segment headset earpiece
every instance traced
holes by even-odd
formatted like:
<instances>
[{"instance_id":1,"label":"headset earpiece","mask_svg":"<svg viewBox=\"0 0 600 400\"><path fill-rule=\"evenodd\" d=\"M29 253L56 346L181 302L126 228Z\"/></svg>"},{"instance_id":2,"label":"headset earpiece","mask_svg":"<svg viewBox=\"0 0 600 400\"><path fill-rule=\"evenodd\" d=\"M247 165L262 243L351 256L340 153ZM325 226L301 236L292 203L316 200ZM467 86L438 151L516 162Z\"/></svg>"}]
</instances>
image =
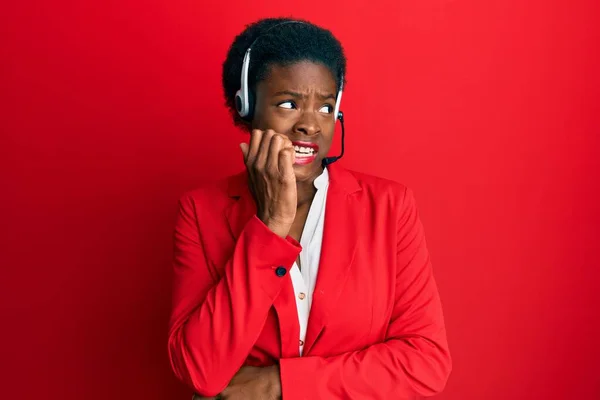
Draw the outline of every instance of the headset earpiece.
<instances>
[{"instance_id":1,"label":"headset earpiece","mask_svg":"<svg viewBox=\"0 0 600 400\"><path fill-rule=\"evenodd\" d=\"M342 74L340 82L340 87L337 95L334 112L334 120L336 121L338 118L340 111L340 106L342 97L343 89L343 84L344 78Z\"/></svg>"},{"instance_id":2,"label":"headset earpiece","mask_svg":"<svg viewBox=\"0 0 600 400\"><path fill-rule=\"evenodd\" d=\"M240 115L243 113L243 102L241 92L241 90L236 91L235 100L236 109Z\"/></svg>"},{"instance_id":3,"label":"headset earpiece","mask_svg":"<svg viewBox=\"0 0 600 400\"><path fill-rule=\"evenodd\" d=\"M238 114L244 119L248 120L253 117L254 105L254 95L249 89L245 97L242 90L237 90L235 98L235 103ZM246 101L243 99L246 98Z\"/></svg>"},{"instance_id":4,"label":"headset earpiece","mask_svg":"<svg viewBox=\"0 0 600 400\"><path fill-rule=\"evenodd\" d=\"M250 63L250 59L251 47L246 51L244 58L242 66L241 76L241 80L240 89L236 92L235 99L236 106L238 113L242 118L246 118L250 115L251 111L250 96L248 84L248 72Z\"/></svg>"},{"instance_id":5,"label":"headset earpiece","mask_svg":"<svg viewBox=\"0 0 600 400\"><path fill-rule=\"evenodd\" d=\"M248 90L248 113L246 117L245 118L249 120L253 119L255 107L254 93L250 90Z\"/></svg>"}]
</instances>

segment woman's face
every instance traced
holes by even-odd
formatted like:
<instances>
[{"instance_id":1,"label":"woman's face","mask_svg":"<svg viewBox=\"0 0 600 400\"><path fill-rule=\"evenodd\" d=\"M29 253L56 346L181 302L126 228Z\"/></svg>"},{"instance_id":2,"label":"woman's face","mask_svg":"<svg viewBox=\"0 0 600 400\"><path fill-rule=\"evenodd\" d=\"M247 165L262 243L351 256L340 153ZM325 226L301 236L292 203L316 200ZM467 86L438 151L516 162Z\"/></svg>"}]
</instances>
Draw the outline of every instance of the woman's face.
<instances>
[{"instance_id":1,"label":"woman's face","mask_svg":"<svg viewBox=\"0 0 600 400\"><path fill-rule=\"evenodd\" d=\"M294 165L294 169L297 181L309 181L319 175L322 171L322 160L326 157L331 145L335 127L334 112L336 97L336 81L328 68L322 65L307 61L303 61L286 66L279 66L275 65L271 67L266 79L257 84L255 111L251 129L272 129L276 132L287 136L292 142L296 149L296 161Z\"/></svg>"}]
</instances>

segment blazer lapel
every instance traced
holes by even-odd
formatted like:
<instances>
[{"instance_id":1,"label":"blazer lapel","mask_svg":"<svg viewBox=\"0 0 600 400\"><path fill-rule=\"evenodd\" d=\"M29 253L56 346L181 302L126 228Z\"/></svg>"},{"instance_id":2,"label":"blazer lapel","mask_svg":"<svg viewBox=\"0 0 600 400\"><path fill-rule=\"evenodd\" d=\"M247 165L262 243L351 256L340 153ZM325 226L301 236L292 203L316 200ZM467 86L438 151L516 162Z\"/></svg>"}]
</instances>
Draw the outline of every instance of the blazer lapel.
<instances>
[{"instance_id":1,"label":"blazer lapel","mask_svg":"<svg viewBox=\"0 0 600 400\"><path fill-rule=\"evenodd\" d=\"M248 177L246 172L241 173L233 176L228 182L228 195L232 198L233 202L225 212L230 230L236 241L247 222L256 212L256 205L252 195L248 187L247 181Z\"/></svg>"},{"instance_id":2,"label":"blazer lapel","mask_svg":"<svg viewBox=\"0 0 600 400\"><path fill-rule=\"evenodd\" d=\"M328 167L330 175L330 184L327 195L322 248L315 290L314 290L303 354L307 356L326 324L327 320L338 301L353 260L358 236L357 223L363 216L363 209L359 204L356 193L362 189L352 174L339 166L332 165Z\"/></svg>"}]
</instances>

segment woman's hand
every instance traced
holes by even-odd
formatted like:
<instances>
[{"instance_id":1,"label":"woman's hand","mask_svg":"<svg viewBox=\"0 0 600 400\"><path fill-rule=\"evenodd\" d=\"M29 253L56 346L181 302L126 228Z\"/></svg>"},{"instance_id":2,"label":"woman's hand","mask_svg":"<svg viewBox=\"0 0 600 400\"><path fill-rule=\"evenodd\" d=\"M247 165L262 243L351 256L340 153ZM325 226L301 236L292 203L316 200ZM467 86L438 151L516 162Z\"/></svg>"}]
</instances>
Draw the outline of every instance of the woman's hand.
<instances>
[{"instance_id":1,"label":"woman's hand","mask_svg":"<svg viewBox=\"0 0 600 400\"><path fill-rule=\"evenodd\" d=\"M281 399L281 386L278 365L266 367L255 367L247 366L240 369L223 392L215 397L202 397L195 395L193 400L216 400L220 399L227 400L277 400Z\"/></svg>"},{"instance_id":2,"label":"woman's hand","mask_svg":"<svg viewBox=\"0 0 600 400\"><path fill-rule=\"evenodd\" d=\"M256 129L252 131L250 144L242 143L240 145L249 175L249 184L257 205L257 217L275 233L284 238L288 235L296 214L297 202L297 193L295 176L293 166L295 158L295 151L291 141L285 136L270 130L263 131Z\"/></svg>"}]
</instances>

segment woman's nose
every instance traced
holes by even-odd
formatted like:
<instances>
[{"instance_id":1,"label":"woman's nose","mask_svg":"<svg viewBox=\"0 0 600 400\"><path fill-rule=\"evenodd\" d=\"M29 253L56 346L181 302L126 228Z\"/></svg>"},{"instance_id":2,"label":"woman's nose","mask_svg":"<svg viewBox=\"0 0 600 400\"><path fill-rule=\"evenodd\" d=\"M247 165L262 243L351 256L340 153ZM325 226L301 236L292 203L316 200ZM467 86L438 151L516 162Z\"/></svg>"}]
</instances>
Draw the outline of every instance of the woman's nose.
<instances>
[{"instance_id":1,"label":"woman's nose","mask_svg":"<svg viewBox=\"0 0 600 400\"><path fill-rule=\"evenodd\" d=\"M302 134L303 135L312 136L320 132L321 129L316 117L313 112L304 112L302 116L299 120L294 127L294 131Z\"/></svg>"}]
</instances>

